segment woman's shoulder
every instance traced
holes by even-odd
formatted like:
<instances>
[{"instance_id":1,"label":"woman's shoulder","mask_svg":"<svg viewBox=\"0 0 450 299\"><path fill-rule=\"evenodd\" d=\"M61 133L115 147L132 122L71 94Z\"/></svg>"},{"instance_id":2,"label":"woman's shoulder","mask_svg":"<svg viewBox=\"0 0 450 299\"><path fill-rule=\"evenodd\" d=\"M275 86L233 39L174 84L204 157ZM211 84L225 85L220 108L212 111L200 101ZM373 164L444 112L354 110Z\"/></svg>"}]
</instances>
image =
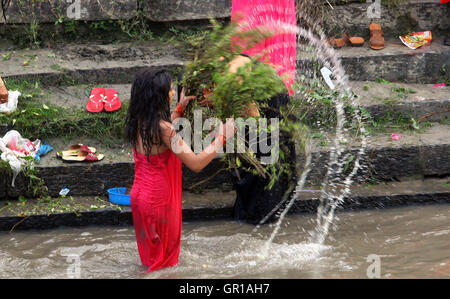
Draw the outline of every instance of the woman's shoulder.
<instances>
[{"instance_id":1,"label":"woman's shoulder","mask_svg":"<svg viewBox=\"0 0 450 299\"><path fill-rule=\"evenodd\" d=\"M169 131L174 130L174 128L171 122L166 121L162 120L160 120L160 126L163 131Z\"/></svg>"},{"instance_id":2,"label":"woman's shoulder","mask_svg":"<svg viewBox=\"0 0 450 299\"><path fill-rule=\"evenodd\" d=\"M176 131L171 122L161 120L160 122L160 126L163 137L167 137L171 138L176 135Z\"/></svg>"}]
</instances>

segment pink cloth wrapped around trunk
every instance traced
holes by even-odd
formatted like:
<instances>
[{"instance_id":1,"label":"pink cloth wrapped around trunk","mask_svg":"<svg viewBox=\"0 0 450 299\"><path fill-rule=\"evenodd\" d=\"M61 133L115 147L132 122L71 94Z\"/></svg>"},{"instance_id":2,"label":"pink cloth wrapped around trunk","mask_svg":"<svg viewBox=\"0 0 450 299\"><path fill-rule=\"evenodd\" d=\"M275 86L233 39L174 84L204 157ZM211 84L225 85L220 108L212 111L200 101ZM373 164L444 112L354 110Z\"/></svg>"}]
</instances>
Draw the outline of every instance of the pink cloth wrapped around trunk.
<instances>
[{"instance_id":1,"label":"pink cloth wrapped around trunk","mask_svg":"<svg viewBox=\"0 0 450 299\"><path fill-rule=\"evenodd\" d=\"M250 56L263 55L260 59L263 62L272 64L280 76L282 76L290 95L294 92L291 87L295 80L296 64L296 29L297 23L295 5L295 0L232 0L232 21L238 22L242 31L251 30L258 27L263 26L268 30L272 30L277 33L273 37L268 38L245 53Z\"/></svg>"}]
</instances>

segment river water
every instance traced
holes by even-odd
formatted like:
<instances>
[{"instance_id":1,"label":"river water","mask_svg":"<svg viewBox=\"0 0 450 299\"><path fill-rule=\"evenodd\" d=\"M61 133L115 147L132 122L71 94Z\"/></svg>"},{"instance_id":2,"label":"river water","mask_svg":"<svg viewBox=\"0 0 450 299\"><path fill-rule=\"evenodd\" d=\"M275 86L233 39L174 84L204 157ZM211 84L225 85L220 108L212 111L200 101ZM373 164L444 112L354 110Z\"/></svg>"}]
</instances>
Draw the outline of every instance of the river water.
<instances>
[{"instance_id":1,"label":"river water","mask_svg":"<svg viewBox=\"0 0 450 299\"><path fill-rule=\"evenodd\" d=\"M334 226L324 245L308 243L309 233L314 227L315 215L289 215L273 242L267 257L263 259L260 253L274 227L267 225L252 233L254 226L231 221L197 222L183 224L180 262L178 266L151 273L145 273L145 268L140 264L133 227L99 227L65 228L46 231L0 232L0 278L197 278L364 278L378 276L382 278L450 278L450 205L414 206L402 208L338 213Z\"/></svg>"}]
</instances>

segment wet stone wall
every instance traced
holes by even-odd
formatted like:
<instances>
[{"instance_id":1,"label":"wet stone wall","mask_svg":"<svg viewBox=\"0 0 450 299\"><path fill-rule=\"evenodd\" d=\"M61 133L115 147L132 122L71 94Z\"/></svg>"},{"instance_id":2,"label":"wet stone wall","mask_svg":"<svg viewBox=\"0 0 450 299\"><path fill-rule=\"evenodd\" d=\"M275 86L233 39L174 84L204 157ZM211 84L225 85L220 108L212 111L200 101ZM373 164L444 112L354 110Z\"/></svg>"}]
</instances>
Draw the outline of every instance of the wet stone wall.
<instances>
[{"instance_id":1,"label":"wet stone wall","mask_svg":"<svg viewBox=\"0 0 450 299\"><path fill-rule=\"evenodd\" d=\"M129 19L138 15L138 9L150 20L156 22L169 22L178 21L185 22L213 18L229 18L231 14L231 6L232 0L38 0L17 0L11 2L10 6L5 13L7 23L53 23L59 21L68 21L75 20L92 21L116 19ZM325 16L323 24L329 34L337 34L347 31L351 34L356 34L369 37L368 27L371 22L379 23L388 34L399 34L409 30L447 30L450 25L450 4L442 5L439 0L406 0L397 5L387 6L375 3L376 1L352 0L346 1L330 1L324 7ZM4 22L3 18L0 18L0 22Z\"/></svg>"},{"instance_id":2,"label":"wet stone wall","mask_svg":"<svg viewBox=\"0 0 450 299\"><path fill-rule=\"evenodd\" d=\"M410 0L391 7L381 5L375 8L372 3L352 3L345 5L334 5L333 9L327 6L324 27L329 34L340 34L345 31L352 35L358 35L366 38L370 37L369 26L372 23L377 23L381 25L386 34L393 35L398 35L405 34L412 31L437 30L444 31L450 27L450 5L444 5L440 4L440 0Z\"/></svg>"},{"instance_id":3,"label":"wet stone wall","mask_svg":"<svg viewBox=\"0 0 450 299\"><path fill-rule=\"evenodd\" d=\"M172 21L194 20L214 18L226 18L231 16L232 0L163 0L165 1L157 0L152 1L146 1L146 17L153 21L163 22Z\"/></svg>"},{"instance_id":4,"label":"wet stone wall","mask_svg":"<svg viewBox=\"0 0 450 299\"><path fill-rule=\"evenodd\" d=\"M57 21L69 21L76 20L91 21L117 19L129 19L137 15L137 0L38 0L12 0L5 13L7 23L17 24L38 22L39 23L53 23ZM5 22L2 12L0 22Z\"/></svg>"}]
</instances>

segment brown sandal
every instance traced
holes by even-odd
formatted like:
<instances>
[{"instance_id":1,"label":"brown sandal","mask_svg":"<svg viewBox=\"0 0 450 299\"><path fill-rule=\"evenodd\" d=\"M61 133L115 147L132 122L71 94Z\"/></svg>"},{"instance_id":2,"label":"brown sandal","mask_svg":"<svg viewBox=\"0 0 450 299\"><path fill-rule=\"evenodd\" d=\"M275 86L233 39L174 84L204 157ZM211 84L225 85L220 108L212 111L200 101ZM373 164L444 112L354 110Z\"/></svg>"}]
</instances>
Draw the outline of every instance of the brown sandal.
<instances>
[{"instance_id":1,"label":"brown sandal","mask_svg":"<svg viewBox=\"0 0 450 299\"><path fill-rule=\"evenodd\" d=\"M370 24L369 28L371 37L370 38L370 47L375 50L379 50L385 48L385 45L384 34L380 25L378 24Z\"/></svg>"},{"instance_id":2,"label":"brown sandal","mask_svg":"<svg viewBox=\"0 0 450 299\"><path fill-rule=\"evenodd\" d=\"M89 147L85 145L81 144L76 144L68 147L68 150L63 151L61 152L57 152L57 158L62 159L63 156L76 156L82 151L96 153L96 149L92 147Z\"/></svg>"},{"instance_id":3,"label":"brown sandal","mask_svg":"<svg viewBox=\"0 0 450 299\"><path fill-rule=\"evenodd\" d=\"M63 156L61 153L59 155L63 161L68 163L85 162L97 162L103 160L104 156L103 154L96 155L95 153L83 151L80 151L76 156L70 155Z\"/></svg>"},{"instance_id":4,"label":"brown sandal","mask_svg":"<svg viewBox=\"0 0 450 299\"><path fill-rule=\"evenodd\" d=\"M342 37L346 43L347 44L349 44L354 47L361 47L364 45L365 41L362 37L351 37L346 33L345 32L342 36Z\"/></svg>"},{"instance_id":5,"label":"brown sandal","mask_svg":"<svg viewBox=\"0 0 450 299\"><path fill-rule=\"evenodd\" d=\"M342 38L336 38L332 37L327 40L327 42L328 44L335 49L338 49L344 47L346 44L345 40Z\"/></svg>"}]
</instances>

